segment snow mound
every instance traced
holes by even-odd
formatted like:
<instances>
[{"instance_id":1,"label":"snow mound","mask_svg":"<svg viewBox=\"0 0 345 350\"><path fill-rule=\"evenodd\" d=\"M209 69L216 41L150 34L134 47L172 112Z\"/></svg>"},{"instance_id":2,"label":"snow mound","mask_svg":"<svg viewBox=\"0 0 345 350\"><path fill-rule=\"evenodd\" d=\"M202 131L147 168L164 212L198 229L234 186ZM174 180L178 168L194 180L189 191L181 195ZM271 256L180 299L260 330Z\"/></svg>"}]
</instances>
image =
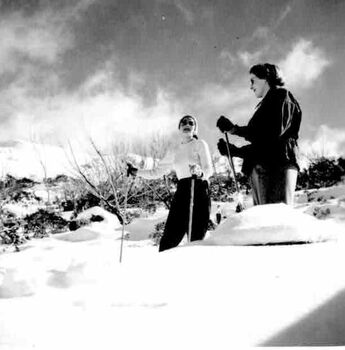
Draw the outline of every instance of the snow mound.
<instances>
[{"instance_id":1,"label":"snow mound","mask_svg":"<svg viewBox=\"0 0 345 350\"><path fill-rule=\"evenodd\" d=\"M265 244L287 243L296 242L319 242L331 240L338 240L341 236L341 229L339 225L334 222L319 220L307 214L300 212L285 204L269 204L267 205L255 206L244 211L229 218L214 231L211 233L210 237L199 243L203 245L242 245Z\"/></svg>"},{"instance_id":2,"label":"snow mound","mask_svg":"<svg viewBox=\"0 0 345 350\"><path fill-rule=\"evenodd\" d=\"M304 203L319 202L323 202L337 198L339 202L345 199L345 184L339 184L334 186L325 188L314 189L304 190L297 191L295 198L296 203Z\"/></svg>"},{"instance_id":3,"label":"snow mound","mask_svg":"<svg viewBox=\"0 0 345 350\"><path fill-rule=\"evenodd\" d=\"M80 242L85 241L94 240L100 237L100 233L87 228L80 228L78 230L60 234L56 234L55 233L54 238L65 241L74 242Z\"/></svg>"},{"instance_id":4,"label":"snow mound","mask_svg":"<svg viewBox=\"0 0 345 350\"><path fill-rule=\"evenodd\" d=\"M27 296L33 295L34 293L35 286L32 278L28 278L24 273L18 272L18 270L13 268L8 268L10 269L0 271L0 299L7 298L11 298Z\"/></svg>"},{"instance_id":5,"label":"snow mound","mask_svg":"<svg viewBox=\"0 0 345 350\"><path fill-rule=\"evenodd\" d=\"M3 206L3 207L18 217L23 217L27 215L30 215L38 211L39 209L44 208L42 205L38 205L32 204L24 206L22 204L18 203L8 203Z\"/></svg>"},{"instance_id":6,"label":"snow mound","mask_svg":"<svg viewBox=\"0 0 345 350\"><path fill-rule=\"evenodd\" d=\"M105 220L98 222L92 222L90 225L82 227L76 230L54 235L53 238L60 240L71 242L80 242L94 240L108 237L110 238L119 237L122 235L118 230L122 227L117 217L113 214L98 206L95 206L84 211L77 216L77 220L90 220L93 215L101 216Z\"/></svg>"},{"instance_id":7,"label":"snow mound","mask_svg":"<svg viewBox=\"0 0 345 350\"><path fill-rule=\"evenodd\" d=\"M101 223L111 227L114 229L117 229L121 227L121 225L117 217L113 214L102 208L98 206L96 206L85 210L77 216L77 220L83 219L90 220L93 215L98 215L104 218L105 219Z\"/></svg>"},{"instance_id":8,"label":"snow mound","mask_svg":"<svg viewBox=\"0 0 345 350\"><path fill-rule=\"evenodd\" d=\"M308 214L312 215L319 219L328 219L330 218L335 219L338 221L345 221L345 201L330 200L326 203L322 204L314 203L308 206L308 207L304 212Z\"/></svg>"}]
</instances>

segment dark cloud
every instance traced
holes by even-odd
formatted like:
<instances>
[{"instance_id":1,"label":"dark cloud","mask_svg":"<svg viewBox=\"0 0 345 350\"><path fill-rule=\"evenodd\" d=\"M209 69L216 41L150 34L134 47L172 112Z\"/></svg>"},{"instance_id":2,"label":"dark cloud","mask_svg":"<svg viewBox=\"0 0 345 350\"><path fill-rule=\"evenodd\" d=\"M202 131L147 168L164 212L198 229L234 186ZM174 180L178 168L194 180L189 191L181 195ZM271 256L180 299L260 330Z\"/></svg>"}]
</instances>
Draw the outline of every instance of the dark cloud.
<instances>
[{"instance_id":1,"label":"dark cloud","mask_svg":"<svg viewBox=\"0 0 345 350\"><path fill-rule=\"evenodd\" d=\"M330 56L337 55L338 70L342 67L344 42L342 12L345 2L334 1L329 8L323 2L274 0L257 1L203 0L116 0L10 1L0 1L0 35L7 38L0 43L0 89L3 95L12 96L19 110L30 110L32 98L39 107L41 98L48 114L51 109L47 99L57 100L63 114L64 98L71 96L69 117L74 114L83 114L84 96L107 96L107 106L111 106L111 96L120 96L115 102L121 106L121 98L133 99L136 113L142 108L146 111L140 118L150 118L151 109L160 105L163 93L169 116L176 112L200 116L201 129L208 132L214 128L214 119L218 114L227 113L243 120L250 103L254 106L256 101L238 101L237 96L248 90L248 67L257 60L282 62L299 39L305 38ZM313 105L315 98L312 91L303 91L301 99L308 121L308 110L315 114L315 120L324 120L325 111L333 97L326 89L337 86L336 96L343 96L342 75L332 65L331 80L323 79L315 91L321 92L318 101L328 101L321 106ZM340 103L326 117L335 124L339 119L344 106ZM16 108L5 109L7 101L2 102L1 118L7 118L7 112ZM100 76L104 77L91 88L85 88L92 80Z\"/></svg>"},{"instance_id":2,"label":"dark cloud","mask_svg":"<svg viewBox=\"0 0 345 350\"><path fill-rule=\"evenodd\" d=\"M0 10L2 15L9 13L11 13L17 11L22 11L25 13L29 15L36 11L40 6L41 1L39 0L1 0L0 5Z\"/></svg>"},{"instance_id":3,"label":"dark cloud","mask_svg":"<svg viewBox=\"0 0 345 350\"><path fill-rule=\"evenodd\" d=\"M80 19L72 24L76 45L74 49L66 53L62 68L66 84L70 89L75 89L87 79L89 75L102 68L105 60L113 61L113 72L125 91L133 87L130 75L134 72L144 77L146 84L138 87L138 93L148 100L154 101L157 91L163 88L180 98L199 90L199 87L211 81L227 83L242 74L246 74L248 67L239 67L226 76L221 66L227 67L227 63L221 59L222 50L229 50L235 53L246 46L249 51L263 44L252 40L252 35L257 27L263 24L262 18L281 18L282 8L286 8L286 1L267 1L264 6L248 0L243 2L223 1L212 2L208 1L145 1L133 0L109 1L96 1L86 9Z\"/></svg>"},{"instance_id":4,"label":"dark cloud","mask_svg":"<svg viewBox=\"0 0 345 350\"><path fill-rule=\"evenodd\" d=\"M145 88L140 87L138 92L145 97L152 98L161 87L181 96L188 94L207 81L219 78L218 67L220 50L227 45L214 35L214 20L212 16L198 16L211 8L208 2L202 3L197 7L195 1L188 13L194 13L193 27L179 8L170 2L124 1L101 1L90 5L79 20L72 24L76 46L65 54L63 63L61 63L62 76L65 80L66 86L74 90L87 79L89 75L102 68L105 60L113 61L115 76L121 83L124 89L133 88L131 81L131 72L136 72L145 77Z\"/></svg>"},{"instance_id":5,"label":"dark cloud","mask_svg":"<svg viewBox=\"0 0 345 350\"><path fill-rule=\"evenodd\" d=\"M105 62L117 85L127 92L133 91L141 95L148 104L154 103L158 92L163 88L182 100L186 95L193 96L205 83L215 82L227 84L237 77L246 73L248 67L239 66L227 75L228 62L221 58L221 54L225 49L235 53L241 48L254 49L250 46L252 34L260 23L264 10L266 16L278 17L281 13L281 1L268 1L268 6L263 7L247 0L242 2L219 1L215 3L208 1L194 1L186 2L179 1L104 0L100 1L21 1L7 2L5 7L8 11L20 10L37 15L39 11L44 12L49 9L56 14L55 18L65 18L66 31L73 37L73 46L65 50L58 61L51 63L51 70L58 74L63 88L72 92L79 89L91 76L104 68ZM70 17L66 16L67 12L85 3L78 16ZM135 86L132 79L133 73L141 76L145 83Z\"/></svg>"}]
</instances>

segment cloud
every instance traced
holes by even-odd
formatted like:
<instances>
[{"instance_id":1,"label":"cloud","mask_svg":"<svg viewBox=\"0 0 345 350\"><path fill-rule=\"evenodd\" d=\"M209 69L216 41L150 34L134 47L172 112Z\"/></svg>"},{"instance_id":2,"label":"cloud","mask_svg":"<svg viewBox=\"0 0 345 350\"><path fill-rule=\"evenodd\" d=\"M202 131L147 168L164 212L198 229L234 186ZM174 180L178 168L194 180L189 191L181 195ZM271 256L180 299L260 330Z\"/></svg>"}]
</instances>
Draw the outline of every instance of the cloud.
<instances>
[{"instance_id":1,"label":"cloud","mask_svg":"<svg viewBox=\"0 0 345 350\"><path fill-rule=\"evenodd\" d=\"M180 0L176 0L174 1L175 5L178 9L183 15L186 21L189 25L192 25L194 22L195 17L192 11L186 7L186 6L183 1Z\"/></svg>"},{"instance_id":2,"label":"cloud","mask_svg":"<svg viewBox=\"0 0 345 350\"><path fill-rule=\"evenodd\" d=\"M248 87L246 88L242 86L235 84L227 86L220 85L216 84L208 84L202 91L199 101L208 105L212 109L220 109L227 110L235 106L248 102L249 93L250 91Z\"/></svg>"},{"instance_id":3,"label":"cloud","mask_svg":"<svg viewBox=\"0 0 345 350\"><path fill-rule=\"evenodd\" d=\"M313 83L331 63L330 59L326 55L320 48L315 47L311 40L301 39L295 43L291 50L288 54L287 57L278 64L281 69L288 84L298 87L306 88L310 87Z\"/></svg>"},{"instance_id":4,"label":"cloud","mask_svg":"<svg viewBox=\"0 0 345 350\"><path fill-rule=\"evenodd\" d=\"M220 59L227 68L227 69L232 68L237 69L237 64L240 64L245 67L249 67L254 64L258 63L267 50L269 46L265 45L257 50L251 52L250 50L240 50L234 53L233 53L226 49L222 50L219 56Z\"/></svg>"},{"instance_id":5,"label":"cloud","mask_svg":"<svg viewBox=\"0 0 345 350\"><path fill-rule=\"evenodd\" d=\"M249 38L247 45L253 46L254 44L257 48L258 43L260 47L255 50L241 50L237 53L237 57L240 63L246 66L250 66L257 63L261 61L262 57L269 55L270 56L273 50L271 49L274 47L276 48L279 44L277 36L276 37L275 32L279 26L285 19L292 10L291 6L287 4L287 6L283 8L278 18L273 20L270 24L263 26L257 27Z\"/></svg>"},{"instance_id":6,"label":"cloud","mask_svg":"<svg viewBox=\"0 0 345 350\"><path fill-rule=\"evenodd\" d=\"M289 5L288 5L282 9L280 13L280 14L276 20L274 18L270 25L264 26L260 26L256 28L252 36L251 40L262 39L269 40L275 37L274 33L280 25L282 23L292 10L291 6Z\"/></svg>"},{"instance_id":7,"label":"cloud","mask_svg":"<svg viewBox=\"0 0 345 350\"><path fill-rule=\"evenodd\" d=\"M322 156L327 157L344 157L345 153L345 129L333 128L326 125L321 125L318 129L313 138L309 139L302 140L300 143L300 148L301 152L305 157L310 158Z\"/></svg>"},{"instance_id":8,"label":"cloud","mask_svg":"<svg viewBox=\"0 0 345 350\"><path fill-rule=\"evenodd\" d=\"M126 93L112 83L111 74L108 70L100 70L95 75L91 76L79 90L73 93L61 93L57 95L44 97L40 96L34 97L29 95L29 88L24 89L18 86L14 86L6 92L9 102L13 97L15 104L8 106L12 115L10 122L3 128L6 132L0 132L2 139L18 138L23 139L34 139L52 143L64 143L68 140L74 139L84 143L91 136L97 143L103 146L114 142L118 139L141 137L159 132L166 133L176 130L177 119L180 114L179 106L162 90L158 92L156 103L151 106L146 106L141 97L132 93Z\"/></svg>"},{"instance_id":9,"label":"cloud","mask_svg":"<svg viewBox=\"0 0 345 350\"><path fill-rule=\"evenodd\" d=\"M241 125L246 125L249 119L252 115L254 111L254 107L257 102L254 96L247 85L240 80L228 85L210 84L209 83L193 101L193 106L200 115L199 121L201 134L209 143L211 148L215 148L216 140L222 136L216 126L216 121L220 115L224 115L229 118L235 123ZM232 142L241 145L244 140L236 137L232 137Z\"/></svg>"},{"instance_id":10,"label":"cloud","mask_svg":"<svg viewBox=\"0 0 345 350\"><path fill-rule=\"evenodd\" d=\"M159 3L167 4L175 6L175 7L182 15L187 24L192 25L193 25L195 20L195 16L192 10L191 10L186 6L186 2L185 2L182 0L172 0L174 1L166 0L155 0ZM162 19L165 20L165 16L163 14Z\"/></svg>"},{"instance_id":11,"label":"cloud","mask_svg":"<svg viewBox=\"0 0 345 350\"><path fill-rule=\"evenodd\" d=\"M264 49L261 49L254 52L244 51L239 52L238 55L240 61L243 65L248 67L254 64L259 62L264 52Z\"/></svg>"},{"instance_id":12,"label":"cloud","mask_svg":"<svg viewBox=\"0 0 345 350\"><path fill-rule=\"evenodd\" d=\"M253 41L254 40L259 39L267 39L271 34L270 35L271 29L269 27L265 26L258 26L260 27L256 28L252 36Z\"/></svg>"},{"instance_id":13,"label":"cloud","mask_svg":"<svg viewBox=\"0 0 345 350\"><path fill-rule=\"evenodd\" d=\"M225 50L222 50L220 54L220 58L223 60L229 61L231 64L235 64L236 63L236 59L235 55L228 50L227 49L223 49Z\"/></svg>"},{"instance_id":14,"label":"cloud","mask_svg":"<svg viewBox=\"0 0 345 350\"><path fill-rule=\"evenodd\" d=\"M326 53L322 49L315 46L312 41L303 38L300 39L292 45L291 49L283 59L277 61L278 66L281 68L283 75L288 85L297 88L306 88L311 87L315 80L319 78L327 67L332 63L331 59L327 57ZM262 61L265 56L264 61L270 61L269 57L272 57L277 54L282 50L276 41L272 38L268 40L270 36L268 27L259 27L253 35L262 39L267 38L266 44L261 45L261 47L254 51L242 50L231 56L224 51L221 57L233 65L235 65L236 61L247 67ZM275 48L272 47L276 44Z\"/></svg>"},{"instance_id":15,"label":"cloud","mask_svg":"<svg viewBox=\"0 0 345 350\"><path fill-rule=\"evenodd\" d=\"M276 23L275 22L275 27L279 26L285 19L292 10L291 6L289 5L287 5L282 11Z\"/></svg>"},{"instance_id":16,"label":"cloud","mask_svg":"<svg viewBox=\"0 0 345 350\"><path fill-rule=\"evenodd\" d=\"M94 0L83 0L58 10L50 8L39 9L30 16L19 11L14 12L1 16L0 27L0 36L2 39L0 43L0 73L11 72L21 67L23 58L49 64L54 64L65 51L73 47L74 39L70 26L72 20L77 20L81 12L85 10Z\"/></svg>"},{"instance_id":17,"label":"cloud","mask_svg":"<svg viewBox=\"0 0 345 350\"><path fill-rule=\"evenodd\" d=\"M246 41L241 49L237 51L235 55L233 55L238 63L246 67L249 67L261 61L264 56L267 56L268 53L271 54L273 50L273 47L276 48L277 40L275 36L270 27L266 26L258 26L255 30L250 37Z\"/></svg>"},{"instance_id":18,"label":"cloud","mask_svg":"<svg viewBox=\"0 0 345 350\"><path fill-rule=\"evenodd\" d=\"M57 59L58 55L71 46L71 38L69 34L65 33L61 26L54 26L50 21L50 16L48 15L30 19L24 18L16 14L1 22L0 29L0 36L5 39L1 41L0 48L0 63L3 71L7 69L14 70L20 62L17 57L21 55L29 58L43 61L47 63L52 63Z\"/></svg>"}]
</instances>

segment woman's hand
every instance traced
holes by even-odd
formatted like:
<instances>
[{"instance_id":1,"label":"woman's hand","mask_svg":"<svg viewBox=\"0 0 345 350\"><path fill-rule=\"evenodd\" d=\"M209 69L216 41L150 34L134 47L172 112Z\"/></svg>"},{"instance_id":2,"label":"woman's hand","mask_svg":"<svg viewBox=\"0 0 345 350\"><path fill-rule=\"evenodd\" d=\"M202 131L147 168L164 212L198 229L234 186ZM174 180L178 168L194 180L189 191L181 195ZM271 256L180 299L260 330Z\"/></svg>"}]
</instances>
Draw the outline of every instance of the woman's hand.
<instances>
[{"instance_id":1,"label":"woman's hand","mask_svg":"<svg viewBox=\"0 0 345 350\"><path fill-rule=\"evenodd\" d=\"M236 126L227 118L223 116L220 116L218 120L216 125L220 130L222 133L227 132L232 133L230 134L234 133Z\"/></svg>"},{"instance_id":2,"label":"woman's hand","mask_svg":"<svg viewBox=\"0 0 345 350\"><path fill-rule=\"evenodd\" d=\"M192 164L194 165L189 165L190 169L190 172L192 176L194 175L199 178L201 178L203 175L202 169L201 169L200 165L196 164Z\"/></svg>"}]
</instances>

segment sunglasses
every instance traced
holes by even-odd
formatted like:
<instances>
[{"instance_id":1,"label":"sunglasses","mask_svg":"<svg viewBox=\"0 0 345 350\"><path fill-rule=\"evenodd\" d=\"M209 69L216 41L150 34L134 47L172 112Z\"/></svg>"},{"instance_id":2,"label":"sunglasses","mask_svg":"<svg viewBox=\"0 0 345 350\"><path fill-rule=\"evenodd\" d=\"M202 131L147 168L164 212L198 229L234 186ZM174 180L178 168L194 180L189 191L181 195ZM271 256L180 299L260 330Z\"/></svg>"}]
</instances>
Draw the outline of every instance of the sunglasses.
<instances>
[{"instance_id":1,"label":"sunglasses","mask_svg":"<svg viewBox=\"0 0 345 350\"><path fill-rule=\"evenodd\" d=\"M190 120L182 120L180 124L181 126L190 125L188 126L193 126L195 125L194 121Z\"/></svg>"}]
</instances>

